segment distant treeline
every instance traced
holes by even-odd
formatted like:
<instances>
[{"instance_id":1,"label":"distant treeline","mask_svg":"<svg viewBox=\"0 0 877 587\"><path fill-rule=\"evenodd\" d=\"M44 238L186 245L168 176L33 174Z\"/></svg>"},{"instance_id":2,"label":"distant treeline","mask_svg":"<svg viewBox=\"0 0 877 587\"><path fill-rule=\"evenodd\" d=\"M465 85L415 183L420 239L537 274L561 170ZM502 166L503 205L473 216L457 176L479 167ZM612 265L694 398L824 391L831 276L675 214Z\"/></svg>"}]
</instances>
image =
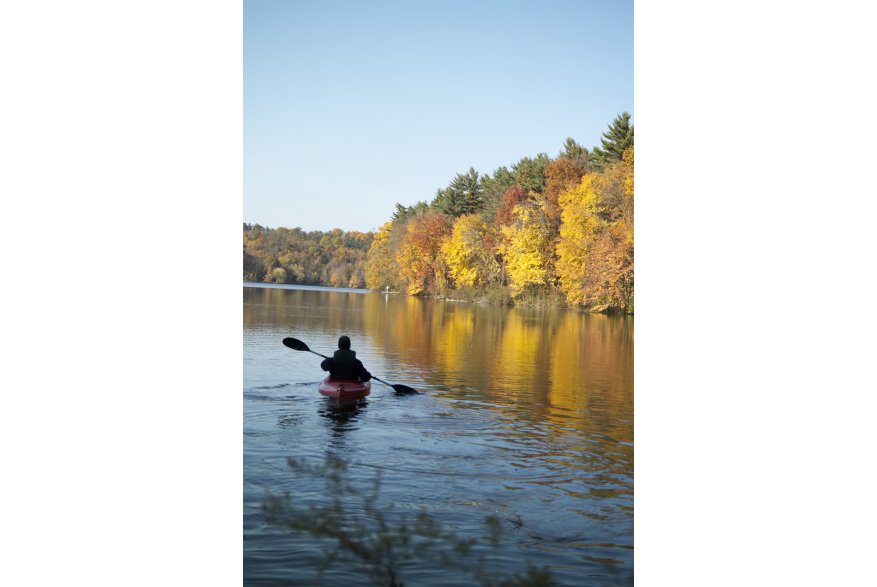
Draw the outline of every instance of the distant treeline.
<instances>
[{"instance_id":1,"label":"distant treeline","mask_svg":"<svg viewBox=\"0 0 877 587\"><path fill-rule=\"evenodd\" d=\"M327 232L318 231L306 232L297 227L289 229L283 227L272 229L255 224L243 223L243 280L248 281L359 288L365 287L365 275L364 264L375 233L345 232L337 228Z\"/></svg>"},{"instance_id":2,"label":"distant treeline","mask_svg":"<svg viewBox=\"0 0 877 587\"><path fill-rule=\"evenodd\" d=\"M465 174L459 174L432 198L407 206L398 203L391 219L377 233L346 233L338 229L326 233L280 228L274 231L244 224L244 279L348 287L389 288L411 294L482 298L511 303L539 303L553 300L598 311L634 311L634 128L626 111L611 123L599 146L589 150L569 137L555 159L542 152L482 176L472 168Z\"/></svg>"}]
</instances>

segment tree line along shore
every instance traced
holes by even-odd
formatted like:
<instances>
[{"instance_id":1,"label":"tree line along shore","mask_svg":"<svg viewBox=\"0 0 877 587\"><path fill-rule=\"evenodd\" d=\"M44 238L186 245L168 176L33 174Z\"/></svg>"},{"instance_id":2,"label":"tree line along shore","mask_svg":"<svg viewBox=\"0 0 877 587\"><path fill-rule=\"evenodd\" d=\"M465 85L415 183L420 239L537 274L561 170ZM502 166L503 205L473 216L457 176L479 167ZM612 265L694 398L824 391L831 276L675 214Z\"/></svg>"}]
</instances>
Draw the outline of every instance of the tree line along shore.
<instances>
[{"instance_id":1,"label":"tree line along shore","mask_svg":"<svg viewBox=\"0 0 877 587\"><path fill-rule=\"evenodd\" d=\"M438 189L433 198L407 206L397 203L392 217L375 232L304 231L299 228L270 228L244 223L243 281L393 290L413 295L532 306L560 306L604 313L634 313L634 128L626 111L615 118L601 138L602 147L587 149L568 137L555 159L541 153L482 175L470 167L468 173L455 175L447 187Z\"/></svg>"}]
</instances>

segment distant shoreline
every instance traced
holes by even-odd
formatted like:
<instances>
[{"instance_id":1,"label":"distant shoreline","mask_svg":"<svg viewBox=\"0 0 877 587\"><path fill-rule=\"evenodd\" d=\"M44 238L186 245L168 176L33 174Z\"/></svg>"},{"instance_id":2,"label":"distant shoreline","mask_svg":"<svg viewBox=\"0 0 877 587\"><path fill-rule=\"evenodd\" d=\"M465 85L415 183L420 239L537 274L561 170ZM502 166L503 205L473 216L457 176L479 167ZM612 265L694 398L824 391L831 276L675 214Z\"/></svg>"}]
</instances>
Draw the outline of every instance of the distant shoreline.
<instances>
[{"instance_id":1,"label":"distant shoreline","mask_svg":"<svg viewBox=\"0 0 877 587\"><path fill-rule=\"evenodd\" d=\"M327 286L303 285L285 284L250 282L243 282L243 287L247 287L271 289L306 290L334 292L363 293L372 293L373 290L365 289L346 288Z\"/></svg>"}]
</instances>

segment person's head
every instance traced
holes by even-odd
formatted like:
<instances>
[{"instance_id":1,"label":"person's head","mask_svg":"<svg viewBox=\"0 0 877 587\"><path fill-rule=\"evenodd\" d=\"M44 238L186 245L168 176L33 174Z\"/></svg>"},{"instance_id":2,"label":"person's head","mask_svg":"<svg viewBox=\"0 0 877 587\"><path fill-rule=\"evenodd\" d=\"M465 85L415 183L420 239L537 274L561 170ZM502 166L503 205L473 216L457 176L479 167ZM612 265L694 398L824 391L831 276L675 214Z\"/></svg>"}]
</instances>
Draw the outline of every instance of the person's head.
<instances>
[{"instance_id":1,"label":"person's head","mask_svg":"<svg viewBox=\"0 0 877 587\"><path fill-rule=\"evenodd\" d=\"M339 338L338 343L338 348L341 349L350 349L351 344L350 341L349 337L345 335L344 335Z\"/></svg>"}]
</instances>

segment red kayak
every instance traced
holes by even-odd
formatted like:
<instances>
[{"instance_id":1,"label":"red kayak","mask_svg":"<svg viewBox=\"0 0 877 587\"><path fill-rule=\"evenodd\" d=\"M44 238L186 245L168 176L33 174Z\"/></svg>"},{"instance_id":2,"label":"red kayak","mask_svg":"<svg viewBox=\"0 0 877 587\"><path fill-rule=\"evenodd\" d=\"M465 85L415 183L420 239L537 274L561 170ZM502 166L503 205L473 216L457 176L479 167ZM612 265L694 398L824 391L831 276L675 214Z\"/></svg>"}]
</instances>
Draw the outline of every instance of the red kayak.
<instances>
[{"instance_id":1,"label":"red kayak","mask_svg":"<svg viewBox=\"0 0 877 587\"><path fill-rule=\"evenodd\" d=\"M331 379L327 377L320 383L319 388L320 393L325 396L338 398L355 397L363 397L370 394L371 382L362 382L353 380Z\"/></svg>"}]
</instances>

